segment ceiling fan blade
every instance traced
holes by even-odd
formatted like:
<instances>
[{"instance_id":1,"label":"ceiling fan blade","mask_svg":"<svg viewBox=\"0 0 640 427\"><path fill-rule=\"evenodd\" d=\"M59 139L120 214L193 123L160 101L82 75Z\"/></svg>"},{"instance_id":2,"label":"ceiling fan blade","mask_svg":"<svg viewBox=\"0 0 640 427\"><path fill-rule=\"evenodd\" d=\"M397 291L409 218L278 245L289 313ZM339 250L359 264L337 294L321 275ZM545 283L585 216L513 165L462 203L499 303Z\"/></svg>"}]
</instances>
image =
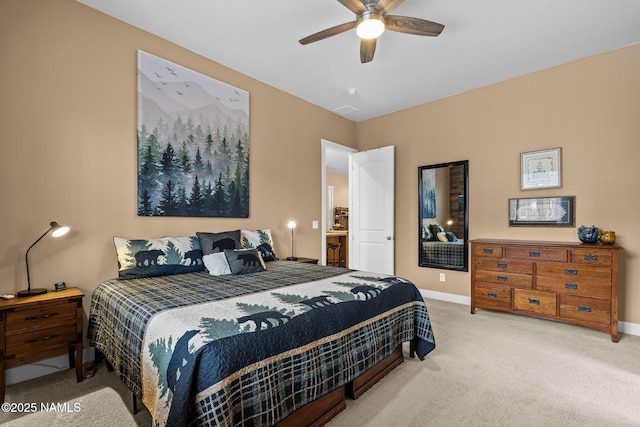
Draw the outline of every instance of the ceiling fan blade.
<instances>
[{"instance_id":1,"label":"ceiling fan blade","mask_svg":"<svg viewBox=\"0 0 640 427\"><path fill-rule=\"evenodd\" d=\"M340 3L351 11L356 14L360 14L366 11L367 9L363 2L360 0L338 0Z\"/></svg>"},{"instance_id":2,"label":"ceiling fan blade","mask_svg":"<svg viewBox=\"0 0 640 427\"><path fill-rule=\"evenodd\" d=\"M385 15L386 15L403 3L406 0L379 0L376 6L375 7L378 11Z\"/></svg>"},{"instance_id":3,"label":"ceiling fan blade","mask_svg":"<svg viewBox=\"0 0 640 427\"><path fill-rule=\"evenodd\" d=\"M426 36L438 36L444 28L444 25L430 21L417 18L392 15L394 16L386 16L385 21L385 27L389 30L403 33Z\"/></svg>"},{"instance_id":4,"label":"ceiling fan blade","mask_svg":"<svg viewBox=\"0 0 640 427\"><path fill-rule=\"evenodd\" d=\"M352 29L356 27L356 21L347 23L335 26L313 34L299 40L300 44L304 45L324 39L347 31Z\"/></svg>"},{"instance_id":5,"label":"ceiling fan blade","mask_svg":"<svg viewBox=\"0 0 640 427\"><path fill-rule=\"evenodd\" d=\"M372 61L375 53L377 39L361 39L360 51L360 55L361 63L366 63Z\"/></svg>"}]
</instances>

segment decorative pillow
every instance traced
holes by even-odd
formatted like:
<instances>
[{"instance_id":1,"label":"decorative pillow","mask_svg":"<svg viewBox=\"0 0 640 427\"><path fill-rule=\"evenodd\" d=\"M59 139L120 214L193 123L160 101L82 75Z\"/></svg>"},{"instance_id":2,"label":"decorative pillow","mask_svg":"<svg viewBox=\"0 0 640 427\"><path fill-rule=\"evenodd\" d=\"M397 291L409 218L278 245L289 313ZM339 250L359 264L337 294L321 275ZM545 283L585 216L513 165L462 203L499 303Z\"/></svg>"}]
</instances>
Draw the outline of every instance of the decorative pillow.
<instances>
[{"instance_id":1,"label":"decorative pillow","mask_svg":"<svg viewBox=\"0 0 640 427\"><path fill-rule=\"evenodd\" d=\"M458 239L456 235L453 232L449 231L450 232L446 232L447 240L453 242L458 241Z\"/></svg>"},{"instance_id":2,"label":"decorative pillow","mask_svg":"<svg viewBox=\"0 0 640 427\"><path fill-rule=\"evenodd\" d=\"M203 260L204 264L210 275L216 276L225 275L230 275L231 271L226 256L223 251L222 252L214 253L203 256Z\"/></svg>"},{"instance_id":3,"label":"decorative pillow","mask_svg":"<svg viewBox=\"0 0 640 427\"><path fill-rule=\"evenodd\" d=\"M274 261L278 260L274 248L273 241L271 236L270 229L264 229L255 231L241 230L241 248L250 249L254 248L259 250L264 261Z\"/></svg>"},{"instance_id":4,"label":"decorative pillow","mask_svg":"<svg viewBox=\"0 0 640 427\"><path fill-rule=\"evenodd\" d=\"M423 240L432 240L432 236L433 237L429 228L425 226L422 227L422 231L423 237L422 235Z\"/></svg>"},{"instance_id":5,"label":"decorative pillow","mask_svg":"<svg viewBox=\"0 0 640 427\"><path fill-rule=\"evenodd\" d=\"M444 230L440 225L436 224L430 224L429 227L430 230L432 235L432 239L434 240L438 240L437 236L439 232L440 233L442 233L445 231Z\"/></svg>"},{"instance_id":6,"label":"decorative pillow","mask_svg":"<svg viewBox=\"0 0 640 427\"><path fill-rule=\"evenodd\" d=\"M150 240L131 240L118 237L113 238L117 253L119 278L138 278L177 274L204 270L203 256L199 239L195 236L187 236L185 237L166 237Z\"/></svg>"},{"instance_id":7,"label":"decorative pillow","mask_svg":"<svg viewBox=\"0 0 640 427\"><path fill-rule=\"evenodd\" d=\"M231 271L231 274L236 275L260 272L266 270L263 260L258 249L249 249L233 250L225 249L224 252Z\"/></svg>"},{"instance_id":8,"label":"decorative pillow","mask_svg":"<svg viewBox=\"0 0 640 427\"><path fill-rule=\"evenodd\" d=\"M437 234L437 239L442 242L447 242L449 241L445 232L440 232L438 233Z\"/></svg>"},{"instance_id":9,"label":"decorative pillow","mask_svg":"<svg viewBox=\"0 0 640 427\"><path fill-rule=\"evenodd\" d=\"M241 235L240 229L233 231L228 231L216 233L206 232L197 232L196 234L200 241L200 244L204 255L221 252L222 253L225 249L240 249L241 247L240 241Z\"/></svg>"}]
</instances>

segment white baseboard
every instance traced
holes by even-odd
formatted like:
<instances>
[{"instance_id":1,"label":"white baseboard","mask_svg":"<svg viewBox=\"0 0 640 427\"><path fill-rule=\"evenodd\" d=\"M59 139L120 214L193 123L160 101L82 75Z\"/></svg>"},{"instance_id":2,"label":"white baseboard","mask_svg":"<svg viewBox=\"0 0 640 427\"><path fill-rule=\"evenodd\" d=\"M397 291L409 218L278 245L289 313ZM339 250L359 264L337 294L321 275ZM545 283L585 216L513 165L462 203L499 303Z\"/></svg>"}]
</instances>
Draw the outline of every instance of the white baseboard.
<instances>
[{"instance_id":1,"label":"white baseboard","mask_svg":"<svg viewBox=\"0 0 640 427\"><path fill-rule=\"evenodd\" d=\"M47 375L63 370L69 369L69 358L67 354L22 365L5 370L5 384L10 385ZM95 359L94 347L83 349L83 363L87 361L91 361Z\"/></svg>"},{"instance_id":2,"label":"white baseboard","mask_svg":"<svg viewBox=\"0 0 640 427\"><path fill-rule=\"evenodd\" d=\"M420 289L420 292L424 298L428 298L470 306L470 297L463 296L435 291ZM618 328L620 333L632 335L636 336L640 336L640 324L618 321Z\"/></svg>"}]
</instances>

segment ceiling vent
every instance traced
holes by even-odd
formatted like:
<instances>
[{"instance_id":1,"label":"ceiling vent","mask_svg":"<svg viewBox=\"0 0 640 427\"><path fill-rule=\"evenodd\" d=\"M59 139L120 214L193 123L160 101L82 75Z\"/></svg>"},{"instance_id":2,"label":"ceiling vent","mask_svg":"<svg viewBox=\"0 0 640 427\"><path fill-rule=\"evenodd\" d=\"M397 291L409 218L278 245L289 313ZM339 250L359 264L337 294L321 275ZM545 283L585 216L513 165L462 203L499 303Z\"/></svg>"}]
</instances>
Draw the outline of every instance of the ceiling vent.
<instances>
[{"instance_id":1,"label":"ceiling vent","mask_svg":"<svg viewBox=\"0 0 640 427\"><path fill-rule=\"evenodd\" d=\"M355 108L349 105L345 105L337 108L332 111L336 113L343 116L346 116L354 112L360 111Z\"/></svg>"}]
</instances>

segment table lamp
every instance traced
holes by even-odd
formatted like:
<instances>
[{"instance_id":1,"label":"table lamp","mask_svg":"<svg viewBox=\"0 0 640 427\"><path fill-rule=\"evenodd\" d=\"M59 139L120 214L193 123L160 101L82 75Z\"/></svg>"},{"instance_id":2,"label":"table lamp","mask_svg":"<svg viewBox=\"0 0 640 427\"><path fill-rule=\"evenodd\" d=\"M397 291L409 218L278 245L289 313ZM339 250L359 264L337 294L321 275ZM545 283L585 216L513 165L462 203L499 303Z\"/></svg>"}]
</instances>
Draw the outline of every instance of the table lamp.
<instances>
[{"instance_id":1,"label":"table lamp","mask_svg":"<svg viewBox=\"0 0 640 427\"><path fill-rule=\"evenodd\" d=\"M29 251L42 239L51 231L53 237L59 237L65 235L69 231L69 227L59 225L57 222L54 221L50 223L50 228L37 239L28 249L25 256L28 284L28 289L20 291L17 294L18 297L22 297L38 295L46 293L48 289L42 288L38 288L32 289L30 283L29 265L28 260Z\"/></svg>"}]
</instances>

